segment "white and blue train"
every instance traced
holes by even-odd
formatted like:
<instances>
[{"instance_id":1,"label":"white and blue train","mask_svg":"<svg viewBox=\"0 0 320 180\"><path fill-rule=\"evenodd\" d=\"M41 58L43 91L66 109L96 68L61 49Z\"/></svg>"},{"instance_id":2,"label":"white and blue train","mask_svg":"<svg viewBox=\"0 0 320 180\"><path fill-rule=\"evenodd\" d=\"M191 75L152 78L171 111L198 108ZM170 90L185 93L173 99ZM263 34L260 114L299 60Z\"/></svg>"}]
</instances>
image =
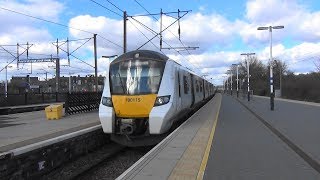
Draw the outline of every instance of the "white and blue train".
<instances>
[{"instance_id":1,"label":"white and blue train","mask_svg":"<svg viewBox=\"0 0 320 180\"><path fill-rule=\"evenodd\" d=\"M208 81L164 55L154 51L144 50L137 50L123 54L110 63L108 75L105 80L105 84L99 109L99 116L102 126L104 132L111 135L112 140L128 146L142 146L156 144L167 133L177 119L208 99L214 95L214 86Z\"/></svg>"}]
</instances>

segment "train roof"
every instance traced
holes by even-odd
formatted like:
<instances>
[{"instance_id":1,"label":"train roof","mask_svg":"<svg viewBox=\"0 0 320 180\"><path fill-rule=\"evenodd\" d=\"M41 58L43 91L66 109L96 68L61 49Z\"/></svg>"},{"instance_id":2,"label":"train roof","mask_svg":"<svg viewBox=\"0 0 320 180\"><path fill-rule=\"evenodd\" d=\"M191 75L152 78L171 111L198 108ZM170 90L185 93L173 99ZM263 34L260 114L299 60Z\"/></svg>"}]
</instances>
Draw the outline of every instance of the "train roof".
<instances>
[{"instance_id":1,"label":"train roof","mask_svg":"<svg viewBox=\"0 0 320 180\"><path fill-rule=\"evenodd\" d=\"M138 58L145 59L153 59L162 61L166 62L169 58L166 56L158 52L149 50L136 50L128 52L124 54L123 54L117 58L113 61L111 62L114 63L125 60L137 58L137 53L138 55L139 53Z\"/></svg>"},{"instance_id":2,"label":"train roof","mask_svg":"<svg viewBox=\"0 0 320 180\"><path fill-rule=\"evenodd\" d=\"M127 60L137 58L136 55L136 54L140 54L138 56L138 58L145 59L154 59L160 61L166 62L170 59L167 56L158 52L149 50L135 50L123 54L111 62L111 64ZM201 75L184 66L173 60L172 61L182 67L187 71L197 76L202 78ZM209 81L203 78L206 81L210 83Z\"/></svg>"}]
</instances>

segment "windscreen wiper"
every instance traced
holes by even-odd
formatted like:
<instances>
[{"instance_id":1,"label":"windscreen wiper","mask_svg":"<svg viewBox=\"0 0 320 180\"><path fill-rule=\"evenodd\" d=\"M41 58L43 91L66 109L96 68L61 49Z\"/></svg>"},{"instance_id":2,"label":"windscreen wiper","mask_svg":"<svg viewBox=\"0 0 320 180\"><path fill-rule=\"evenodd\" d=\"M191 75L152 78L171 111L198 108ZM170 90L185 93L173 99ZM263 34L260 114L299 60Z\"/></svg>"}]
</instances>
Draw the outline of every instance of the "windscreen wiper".
<instances>
[{"instance_id":1,"label":"windscreen wiper","mask_svg":"<svg viewBox=\"0 0 320 180\"><path fill-rule=\"evenodd\" d=\"M127 94L127 92L122 81L119 71L117 74L120 80L121 87L122 87L124 95L125 94Z\"/></svg>"}]
</instances>

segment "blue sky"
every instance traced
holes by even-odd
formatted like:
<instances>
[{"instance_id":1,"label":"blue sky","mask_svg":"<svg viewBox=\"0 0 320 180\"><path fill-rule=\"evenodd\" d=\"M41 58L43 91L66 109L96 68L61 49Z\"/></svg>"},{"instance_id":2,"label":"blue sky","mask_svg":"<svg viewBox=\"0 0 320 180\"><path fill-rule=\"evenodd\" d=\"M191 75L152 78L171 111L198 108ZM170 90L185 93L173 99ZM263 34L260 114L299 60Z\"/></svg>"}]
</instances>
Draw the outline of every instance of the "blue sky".
<instances>
[{"instance_id":1,"label":"blue sky","mask_svg":"<svg viewBox=\"0 0 320 180\"><path fill-rule=\"evenodd\" d=\"M150 13L158 13L161 7L165 13L179 10L193 10L181 20L181 40L187 46L200 46L196 51L178 53L174 51L164 50L163 52L172 58L202 73L207 74L214 79L216 84L221 84L222 78L231 64L244 60L239 53L248 52L255 52L264 63L268 63L269 51L269 35L267 31L256 31L257 26L284 25L285 29L273 31L273 45L274 57L283 60L289 65L289 69L297 73L305 73L317 70L315 66L320 56L320 1L316 0L245 0L229 1L207 0L164 0L160 1L138 0ZM121 49L104 39L107 39L122 46L122 18L89 0L9 0L0 0L0 7L9 9L95 33L103 37L98 37L99 74L105 74L108 64L108 60L100 57L103 55L121 54ZM57 38L62 40L67 38L76 39L92 37L91 33L85 33L26 17L0 9L0 23L7 25L0 29L0 44L12 44L29 42L35 44L29 51L35 54L54 54L55 50L51 43ZM143 32L149 39L153 35L133 20L129 18L128 25L128 50L134 50L147 40L139 31ZM129 15L146 14L145 10L140 7L134 0L108 0L123 10L127 11ZM72 68L63 68L62 73L66 75L71 74L93 74L93 68L75 59L71 59ZM75 52L76 56L89 64L93 64L92 51L92 42L90 41ZM176 36L177 26L175 25L163 34L166 42L173 46L182 46ZM17 70L14 62L9 70L9 76L30 73L30 64L21 65L22 69ZM33 75L45 70L54 74L54 69L49 68L53 64L33 64ZM159 30L159 23L150 17L138 18L138 20L157 31ZM10 56L0 51L0 70L10 61ZM93 0L120 14L123 14L106 0ZM156 37L153 42L157 48L149 42L143 49L159 50L159 41ZM164 17L164 24L168 25L174 20L169 17ZM81 41L70 45L72 50L80 46ZM0 82L4 77L4 70L0 74ZM65 54L61 53L61 59L66 58ZM137 30L131 23L139 28ZM11 52L16 50L8 48Z\"/></svg>"}]
</instances>

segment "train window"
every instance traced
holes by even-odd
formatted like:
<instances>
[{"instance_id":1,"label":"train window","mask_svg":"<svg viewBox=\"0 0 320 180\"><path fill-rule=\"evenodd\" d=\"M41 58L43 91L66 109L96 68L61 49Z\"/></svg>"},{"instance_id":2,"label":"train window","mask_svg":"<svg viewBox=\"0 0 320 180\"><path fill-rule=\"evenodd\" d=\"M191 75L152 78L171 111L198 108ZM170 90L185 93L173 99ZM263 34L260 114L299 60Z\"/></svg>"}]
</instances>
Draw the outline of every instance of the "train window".
<instances>
[{"instance_id":1,"label":"train window","mask_svg":"<svg viewBox=\"0 0 320 180\"><path fill-rule=\"evenodd\" d=\"M204 84L200 83L200 92L204 91L203 90L203 85Z\"/></svg>"},{"instance_id":2,"label":"train window","mask_svg":"<svg viewBox=\"0 0 320 180\"><path fill-rule=\"evenodd\" d=\"M184 93L187 94L188 94L189 89L188 86L187 76L183 76L184 86Z\"/></svg>"},{"instance_id":3,"label":"train window","mask_svg":"<svg viewBox=\"0 0 320 180\"><path fill-rule=\"evenodd\" d=\"M157 94L159 88L165 65L165 63L160 61L145 59L144 60L140 59L133 60L125 60L118 62L110 64L110 70L109 74L110 80L110 89L112 94L128 94L132 95L141 94Z\"/></svg>"}]
</instances>

